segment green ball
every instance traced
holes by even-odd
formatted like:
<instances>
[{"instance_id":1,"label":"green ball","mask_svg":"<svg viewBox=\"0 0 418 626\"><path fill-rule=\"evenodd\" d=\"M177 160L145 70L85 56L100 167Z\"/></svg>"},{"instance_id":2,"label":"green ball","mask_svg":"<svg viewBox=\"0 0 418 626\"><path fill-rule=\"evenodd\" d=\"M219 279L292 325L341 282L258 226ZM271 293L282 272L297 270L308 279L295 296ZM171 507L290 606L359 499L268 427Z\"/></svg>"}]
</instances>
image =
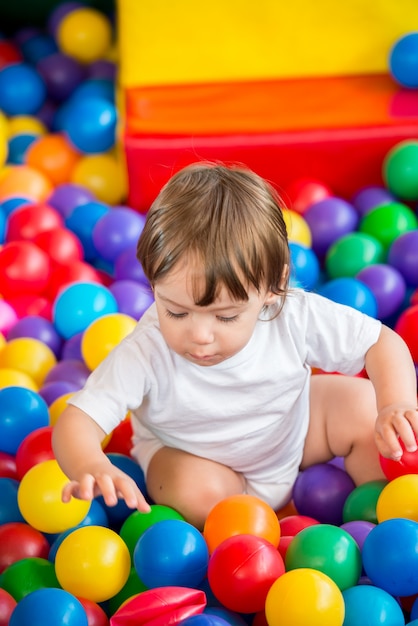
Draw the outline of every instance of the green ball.
<instances>
[{"instance_id":1,"label":"green ball","mask_svg":"<svg viewBox=\"0 0 418 626\"><path fill-rule=\"evenodd\" d=\"M148 589L144 584L139 578L135 568L132 568L129 577L127 581L121 590L114 596L108 600L108 606L110 615L114 614L126 600Z\"/></svg>"},{"instance_id":2,"label":"green ball","mask_svg":"<svg viewBox=\"0 0 418 626\"><path fill-rule=\"evenodd\" d=\"M390 246L398 237L407 232L418 228L418 221L413 211L409 207L402 203L396 202L381 205L373 209L364 216L360 222L359 227L359 231L376 238L383 246L387 251Z\"/></svg>"},{"instance_id":3,"label":"green ball","mask_svg":"<svg viewBox=\"0 0 418 626\"><path fill-rule=\"evenodd\" d=\"M406 140L395 145L386 155L383 162L382 172L384 181L389 190L398 197L405 200L418 200L418 141L414 140Z\"/></svg>"},{"instance_id":4,"label":"green ball","mask_svg":"<svg viewBox=\"0 0 418 626\"><path fill-rule=\"evenodd\" d=\"M384 256L384 249L382 245L375 237L363 233L356 232L345 235L331 245L327 252L325 260L325 266L328 276L333 279L341 277L354 277L365 267L372 264L383 262Z\"/></svg>"},{"instance_id":5,"label":"green ball","mask_svg":"<svg viewBox=\"0 0 418 626\"><path fill-rule=\"evenodd\" d=\"M377 501L383 489L389 481L383 479L368 482L356 487L348 496L343 507L343 523L360 520L370 522L377 524L378 522L376 514L376 509Z\"/></svg>"},{"instance_id":6,"label":"green ball","mask_svg":"<svg viewBox=\"0 0 418 626\"><path fill-rule=\"evenodd\" d=\"M147 513L136 511L129 515L122 525L119 533L128 548L132 559L137 542L144 532L151 526L160 521L171 519L185 521L185 518L175 510L168 506L155 504L151 506L151 511Z\"/></svg>"},{"instance_id":7,"label":"green ball","mask_svg":"<svg viewBox=\"0 0 418 626\"><path fill-rule=\"evenodd\" d=\"M2 587L18 602L30 593L42 588L59 588L61 587L56 576L54 564L47 560L39 557L26 557L11 564L3 571L2 580Z\"/></svg>"},{"instance_id":8,"label":"green ball","mask_svg":"<svg viewBox=\"0 0 418 626\"><path fill-rule=\"evenodd\" d=\"M318 524L306 528L301 531L293 538L288 547L285 558L286 571L301 568L310 568L320 571L332 579L341 591L357 584L361 574L362 568L361 552L357 543L349 533L340 527L328 524Z\"/></svg>"}]
</instances>

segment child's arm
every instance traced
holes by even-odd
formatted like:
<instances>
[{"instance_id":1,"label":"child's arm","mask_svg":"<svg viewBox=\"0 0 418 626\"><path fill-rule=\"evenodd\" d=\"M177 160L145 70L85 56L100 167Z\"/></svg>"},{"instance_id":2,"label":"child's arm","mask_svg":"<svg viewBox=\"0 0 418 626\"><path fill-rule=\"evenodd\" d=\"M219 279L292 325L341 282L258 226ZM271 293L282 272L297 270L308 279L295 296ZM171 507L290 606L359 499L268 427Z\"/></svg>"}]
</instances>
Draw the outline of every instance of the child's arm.
<instances>
[{"instance_id":1,"label":"child's arm","mask_svg":"<svg viewBox=\"0 0 418 626\"><path fill-rule=\"evenodd\" d=\"M146 513L151 509L133 479L112 464L102 449L101 443L105 437L105 433L86 413L74 406L69 405L60 416L53 430L52 444L55 456L61 468L71 481L64 488L62 496L64 502L68 502L72 496L85 500L91 500L99 494L103 495L104 500L108 506L116 505L119 498L123 499L130 508L135 508Z\"/></svg>"},{"instance_id":2,"label":"child's arm","mask_svg":"<svg viewBox=\"0 0 418 626\"><path fill-rule=\"evenodd\" d=\"M408 348L402 338L388 327L382 326L379 339L369 350L366 356L366 371L375 388L377 403L378 415L376 423L376 441L379 451L383 456L399 460L402 454L402 450L399 444L399 437L408 451L413 452L417 449L415 437L418 431L417 389L415 368Z\"/></svg>"}]
</instances>

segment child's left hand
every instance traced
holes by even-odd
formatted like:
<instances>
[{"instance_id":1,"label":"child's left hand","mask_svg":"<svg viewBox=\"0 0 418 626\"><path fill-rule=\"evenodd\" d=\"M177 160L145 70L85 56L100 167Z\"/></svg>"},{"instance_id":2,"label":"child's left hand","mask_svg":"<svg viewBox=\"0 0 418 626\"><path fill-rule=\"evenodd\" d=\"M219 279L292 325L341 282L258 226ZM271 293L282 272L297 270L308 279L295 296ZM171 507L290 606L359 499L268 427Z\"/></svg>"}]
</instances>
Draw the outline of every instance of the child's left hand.
<instances>
[{"instance_id":1,"label":"child's left hand","mask_svg":"<svg viewBox=\"0 0 418 626\"><path fill-rule=\"evenodd\" d=\"M377 417L375 429L375 439L380 454L384 457L399 461L403 452L399 440L402 440L406 450L409 452L414 452L418 449L416 435L418 436L418 409L416 405L400 404L394 404L386 407L380 411Z\"/></svg>"}]
</instances>

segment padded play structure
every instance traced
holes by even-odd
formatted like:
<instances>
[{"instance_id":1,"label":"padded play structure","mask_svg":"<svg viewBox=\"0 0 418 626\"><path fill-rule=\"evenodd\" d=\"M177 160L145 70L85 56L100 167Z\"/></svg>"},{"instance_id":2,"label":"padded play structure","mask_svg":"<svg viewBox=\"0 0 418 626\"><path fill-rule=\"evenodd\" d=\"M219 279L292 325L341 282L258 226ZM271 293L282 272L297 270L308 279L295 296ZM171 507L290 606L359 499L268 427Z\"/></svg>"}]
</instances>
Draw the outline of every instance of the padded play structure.
<instances>
[{"instance_id":1,"label":"padded play structure","mask_svg":"<svg viewBox=\"0 0 418 626\"><path fill-rule=\"evenodd\" d=\"M418 0L352 0L338 5L332 0L295 0L289 3L282 0L212 0L208 3L183 0L176 2L143 3L136 0L118 0L117 11L120 64L119 87L121 118L121 140L128 171L130 204L145 212L161 187L175 171L189 163L205 159L244 163L271 181L281 190L298 178L318 179L328 185L335 194L348 198L363 186L382 183L381 162L389 148L403 139L418 138L418 91L401 88L389 74L388 63L390 49L399 37L418 29Z\"/></svg>"}]
</instances>

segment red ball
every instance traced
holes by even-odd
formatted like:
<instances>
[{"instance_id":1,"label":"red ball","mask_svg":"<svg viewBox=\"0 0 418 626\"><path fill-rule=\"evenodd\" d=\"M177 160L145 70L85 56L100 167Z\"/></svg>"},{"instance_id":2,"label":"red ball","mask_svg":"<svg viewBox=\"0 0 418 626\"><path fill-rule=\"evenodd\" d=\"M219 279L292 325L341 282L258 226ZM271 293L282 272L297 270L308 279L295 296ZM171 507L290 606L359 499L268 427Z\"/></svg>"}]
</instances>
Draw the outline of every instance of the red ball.
<instances>
[{"instance_id":1,"label":"red ball","mask_svg":"<svg viewBox=\"0 0 418 626\"><path fill-rule=\"evenodd\" d=\"M132 435L133 435L131 419L127 417L114 429L108 443L104 449L105 453L118 453L123 454L129 457L131 456L132 444Z\"/></svg>"},{"instance_id":2,"label":"red ball","mask_svg":"<svg viewBox=\"0 0 418 626\"><path fill-rule=\"evenodd\" d=\"M22 294L40 294L44 290L48 283L50 270L50 263L47 255L32 242L28 241L14 241L5 244L0 250L0 292L5 299Z\"/></svg>"},{"instance_id":3,"label":"red ball","mask_svg":"<svg viewBox=\"0 0 418 626\"><path fill-rule=\"evenodd\" d=\"M46 426L34 430L26 436L20 444L16 452L16 464L18 479L21 480L28 470L38 463L45 461L50 460L55 458L52 446L52 426Z\"/></svg>"},{"instance_id":4,"label":"red ball","mask_svg":"<svg viewBox=\"0 0 418 626\"><path fill-rule=\"evenodd\" d=\"M17 472L16 461L15 456L4 452L0 451L0 477L5 478L10 478L17 479Z\"/></svg>"},{"instance_id":5,"label":"red ball","mask_svg":"<svg viewBox=\"0 0 418 626\"><path fill-rule=\"evenodd\" d=\"M5 67L12 64L22 62L23 58L21 53L17 46L11 42L4 39L0 41L0 70Z\"/></svg>"},{"instance_id":6,"label":"red ball","mask_svg":"<svg viewBox=\"0 0 418 626\"><path fill-rule=\"evenodd\" d=\"M11 615L13 611L17 604L16 600L4 589L0 588L0 626L8 626Z\"/></svg>"},{"instance_id":7,"label":"red ball","mask_svg":"<svg viewBox=\"0 0 418 626\"><path fill-rule=\"evenodd\" d=\"M82 260L84 255L83 247L78 237L71 230L61 227L39 233L33 238L33 242L41 249L48 254L51 262L61 264L70 263Z\"/></svg>"},{"instance_id":8,"label":"red ball","mask_svg":"<svg viewBox=\"0 0 418 626\"><path fill-rule=\"evenodd\" d=\"M211 590L221 604L232 611L247 613L255 613L264 609L266 597L271 586L285 571L283 559L276 548L269 541L254 535L244 534L230 537L222 542L214 551L210 558L208 568L208 579Z\"/></svg>"},{"instance_id":9,"label":"red ball","mask_svg":"<svg viewBox=\"0 0 418 626\"><path fill-rule=\"evenodd\" d=\"M50 206L44 203L34 203L32 204L26 204L12 212L8 217L5 238L5 242L24 240L33 241L34 237L40 233L45 231L49 231L63 226L63 218L57 210Z\"/></svg>"},{"instance_id":10,"label":"red ball","mask_svg":"<svg viewBox=\"0 0 418 626\"><path fill-rule=\"evenodd\" d=\"M63 289L72 283L80 281L85 282L93 282L101 284L103 282L98 271L86 262L81 260L75 260L74 262L62 264L58 264L52 269L47 289L46 294L51 301L54 301L61 289Z\"/></svg>"},{"instance_id":11,"label":"red ball","mask_svg":"<svg viewBox=\"0 0 418 626\"><path fill-rule=\"evenodd\" d=\"M285 190L284 199L289 208L300 214L302 214L313 204L333 195L332 190L324 183L316 179L304 178L294 180Z\"/></svg>"},{"instance_id":12,"label":"red ball","mask_svg":"<svg viewBox=\"0 0 418 626\"><path fill-rule=\"evenodd\" d=\"M309 516L303 515L290 515L285 517L280 520L281 535L290 536L295 536L299 532L305 528L312 525L320 523L319 521Z\"/></svg>"},{"instance_id":13,"label":"red ball","mask_svg":"<svg viewBox=\"0 0 418 626\"><path fill-rule=\"evenodd\" d=\"M294 538L294 536L288 535L283 535L285 536L281 536L278 548L278 550L283 559L284 563L285 562L286 554L288 548L291 542Z\"/></svg>"},{"instance_id":14,"label":"red ball","mask_svg":"<svg viewBox=\"0 0 418 626\"><path fill-rule=\"evenodd\" d=\"M379 459L382 470L388 480L392 480L401 476L408 474L418 474L418 451L412 452L407 451L402 440L399 441L403 453L401 459L397 461L379 455ZM418 440L416 436L416 440L418 444Z\"/></svg>"},{"instance_id":15,"label":"red ball","mask_svg":"<svg viewBox=\"0 0 418 626\"><path fill-rule=\"evenodd\" d=\"M29 316L40 316L52 322L52 305L50 301L43 296L34 294L23 294L23 293L14 297L10 296L7 298L8 302L14 309L19 319Z\"/></svg>"},{"instance_id":16,"label":"red ball","mask_svg":"<svg viewBox=\"0 0 418 626\"><path fill-rule=\"evenodd\" d=\"M104 610L96 603L91 600L79 597L77 598L81 604L82 604L87 616L88 626L109 626L109 620Z\"/></svg>"},{"instance_id":17,"label":"red ball","mask_svg":"<svg viewBox=\"0 0 418 626\"><path fill-rule=\"evenodd\" d=\"M394 330L401 336L408 346L414 362L418 364L418 304L416 304L403 311L396 322Z\"/></svg>"},{"instance_id":18,"label":"red ball","mask_svg":"<svg viewBox=\"0 0 418 626\"><path fill-rule=\"evenodd\" d=\"M22 522L10 522L0 526L0 573L2 573L6 568L20 560L31 557L36 557L44 559L48 558L50 547L49 543L43 533L27 524Z\"/></svg>"}]
</instances>

